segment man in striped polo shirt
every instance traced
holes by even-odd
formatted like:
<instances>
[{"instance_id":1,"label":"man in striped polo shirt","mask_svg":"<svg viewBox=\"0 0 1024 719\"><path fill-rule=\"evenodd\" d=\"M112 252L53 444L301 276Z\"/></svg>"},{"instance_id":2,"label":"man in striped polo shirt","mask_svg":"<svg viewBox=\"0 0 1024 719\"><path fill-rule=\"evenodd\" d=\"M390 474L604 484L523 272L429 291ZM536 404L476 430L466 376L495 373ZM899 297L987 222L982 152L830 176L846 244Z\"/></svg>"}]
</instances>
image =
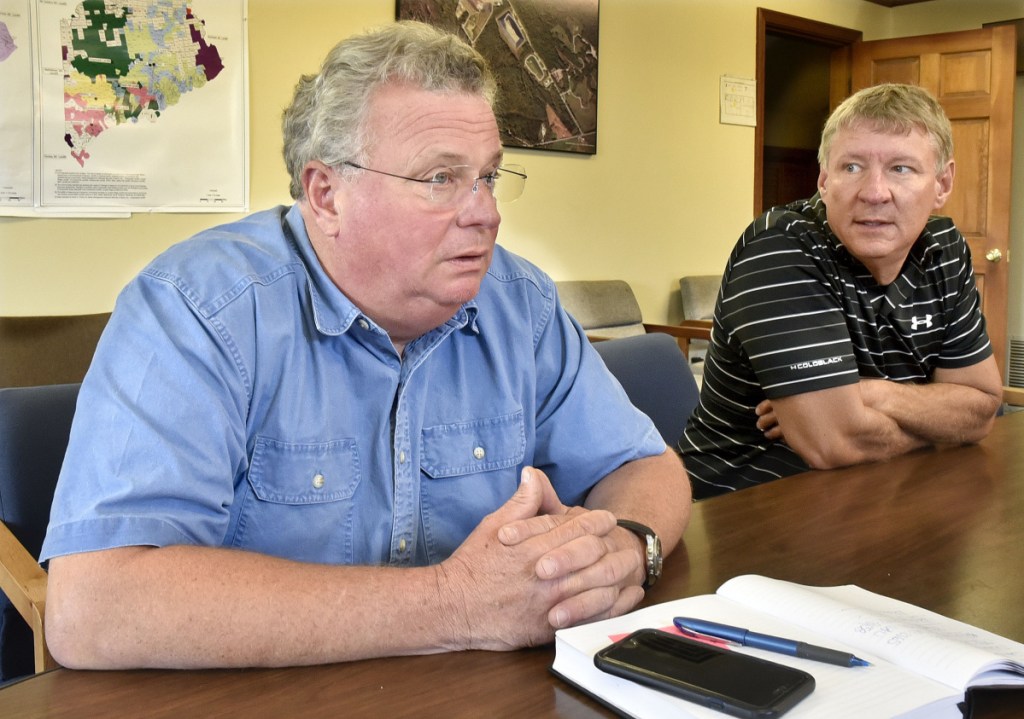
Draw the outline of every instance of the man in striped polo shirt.
<instances>
[{"instance_id":1,"label":"man in striped polo shirt","mask_svg":"<svg viewBox=\"0 0 1024 719\"><path fill-rule=\"evenodd\" d=\"M942 207L952 191L954 171L951 125L934 97L916 86L890 84L863 89L840 105L825 124L819 149L818 191L812 198L769 210L745 230L728 260L715 312L700 401L679 443L698 499L754 485L813 468L831 468L889 458L923 446L974 442L987 435L1001 400L1001 382L985 328L968 246L950 219L931 215Z\"/></svg>"}]
</instances>

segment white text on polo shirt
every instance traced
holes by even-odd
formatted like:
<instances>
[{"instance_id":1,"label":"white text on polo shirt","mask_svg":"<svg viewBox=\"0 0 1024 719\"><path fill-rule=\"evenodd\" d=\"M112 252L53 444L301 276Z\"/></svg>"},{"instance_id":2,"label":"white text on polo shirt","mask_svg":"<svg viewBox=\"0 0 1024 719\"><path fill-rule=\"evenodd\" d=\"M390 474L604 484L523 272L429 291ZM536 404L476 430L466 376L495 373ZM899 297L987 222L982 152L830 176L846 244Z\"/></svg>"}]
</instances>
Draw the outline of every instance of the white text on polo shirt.
<instances>
[{"instance_id":1,"label":"white text on polo shirt","mask_svg":"<svg viewBox=\"0 0 1024 719\"><path fill-rule=\"evenodd\" d=\"M800 370L809 369L842 362L843 361L841 355L832 357L797 363L789 366L791 370Z\"/></svg>"}]
</instances>

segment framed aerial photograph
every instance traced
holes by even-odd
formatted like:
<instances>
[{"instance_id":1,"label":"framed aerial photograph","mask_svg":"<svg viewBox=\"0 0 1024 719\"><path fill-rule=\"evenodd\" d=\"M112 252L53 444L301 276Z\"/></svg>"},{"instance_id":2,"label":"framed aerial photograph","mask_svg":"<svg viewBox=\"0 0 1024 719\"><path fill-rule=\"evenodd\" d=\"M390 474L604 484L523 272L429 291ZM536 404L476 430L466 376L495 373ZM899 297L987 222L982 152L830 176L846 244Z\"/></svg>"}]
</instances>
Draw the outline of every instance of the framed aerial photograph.
<instances>
[{"instance_id":1,"label":"framed aerial photograph","mask_svg":"<svg viewBox=\"0 0 1024 719\"><path fill-rule=\"evenodd\" d=\"M498 80L499 91L496 111L502 142L504 146L595 155L597 146L599 0L396 0L396 19L419 20L456 33L476 48L488 61Z\"/></svg>"}]
</instances>

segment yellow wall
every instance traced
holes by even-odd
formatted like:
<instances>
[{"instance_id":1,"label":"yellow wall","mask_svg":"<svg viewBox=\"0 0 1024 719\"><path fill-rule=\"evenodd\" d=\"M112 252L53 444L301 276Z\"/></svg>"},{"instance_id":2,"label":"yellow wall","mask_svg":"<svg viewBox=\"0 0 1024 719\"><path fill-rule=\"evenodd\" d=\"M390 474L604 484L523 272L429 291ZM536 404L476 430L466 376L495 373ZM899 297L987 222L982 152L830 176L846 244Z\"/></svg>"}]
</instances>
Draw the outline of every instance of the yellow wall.
<instances>
[{"instance_id":1,"label":"yellow wall","mask_svg":"<svg viewBox=\"0 0 1024 719\"><path fill-rule=\"evenodd\" d=\"M981 22L1024 16L1020 0L940 0L893 10L859 0L601 0L599 123L598 154L589 156L508 149L507 157L526 166L530 177L524 198L506 208L499 242L544 267L555 279L624 278L635 287L647 320L678 320L677 280L681 274L720 273L730 248L752 214L753 128L719 124L718 92L720 75L755 76L755 14L758 6L864 31L865 39L978 27ZM155 253L205 227L232 219L233 215L139 214L130 219L70 220L0 218L0 314L67 314L110 310L118 291ZM251 206L253 210L288 201L286 176L280 156L279 118L299 74L315 71L329 48L341 37L393 20L394 0L249 0L251 156Z\"/></svg>"}]
</instances>

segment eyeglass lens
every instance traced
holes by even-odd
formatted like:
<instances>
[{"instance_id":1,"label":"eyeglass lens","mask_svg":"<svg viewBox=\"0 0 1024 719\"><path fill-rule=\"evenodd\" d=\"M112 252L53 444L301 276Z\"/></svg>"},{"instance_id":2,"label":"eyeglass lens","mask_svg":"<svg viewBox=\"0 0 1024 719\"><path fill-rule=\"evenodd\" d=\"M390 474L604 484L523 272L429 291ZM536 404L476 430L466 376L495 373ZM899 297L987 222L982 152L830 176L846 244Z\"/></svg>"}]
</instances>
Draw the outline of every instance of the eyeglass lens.
<instances>
[{"instance_id":1,"label":"eyeglass lens","mask_svg":"<svg viewBox=\"0 0 1024 719\"><path fill-rule=\"evenodd\" d=\"M510 202L519 198L524 190L526 177L525 170L521 165L509 165L497 168L494 172L478 177L470 166L451 167L448 171L437 173L433 179L427 183L430 190L430 197L433 201L441 203L456 202L469 193L476 194L482 187L490 191L498 202Z\"/></svg>"},{"instance_id":2,"label":"eyeglass lens","mask_svg":"<svg viewBox=\"0 0 1024 719\"><path fill-rule=\"evenodd\" d=\"M434 173L432 177L425 179L414 178L371 168L347 160L343 164L359 170L387 176L415 183L419 187L425 189L427 198L436 203L447 203L456 204L468 194L478 192L481 181L498 202L510 202L519 198L523 191L527 177L524 166L512 164L499 167L494 171L482 176L476 176L472 167L463 165L445 168Z\"/></svg>"}]
</instances>

